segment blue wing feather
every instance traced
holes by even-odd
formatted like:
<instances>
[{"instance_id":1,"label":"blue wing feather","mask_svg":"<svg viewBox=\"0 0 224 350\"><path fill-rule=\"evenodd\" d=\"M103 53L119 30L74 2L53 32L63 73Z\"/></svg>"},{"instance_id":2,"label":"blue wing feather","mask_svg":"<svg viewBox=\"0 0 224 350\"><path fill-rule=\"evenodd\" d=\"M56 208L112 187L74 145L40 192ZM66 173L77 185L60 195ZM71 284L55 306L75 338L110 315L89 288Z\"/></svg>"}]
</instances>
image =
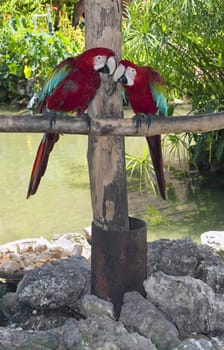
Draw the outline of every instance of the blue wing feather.
<instances>
[{"instance_id":1,"label":"blue wing feather","mask_svg":"<svg viewBox=\"0 0 224 350\"><path fill-rule=\"evenodd\" d=\"M168 112L167 100L166 97L161 88L157 88L154 83L154 85L151 85L151 89L153 97L156 103L158 110L163 116L167 116Z\"/></svg>"},{"instance_id":2,"label":"blue wing feather","mask_svg":"<svg viewBox=\"0 0 224 350\"><path fill-rule=\"evenodd\" d=\"M74 64L74 58L68 58L62 62L53 70L48 79L48 80L44 86L39 97L39 104L40 110L44 102L46 97L50 95L53 90L66 78L71 70L71 69Z\"/></svg>"}]
</instances>

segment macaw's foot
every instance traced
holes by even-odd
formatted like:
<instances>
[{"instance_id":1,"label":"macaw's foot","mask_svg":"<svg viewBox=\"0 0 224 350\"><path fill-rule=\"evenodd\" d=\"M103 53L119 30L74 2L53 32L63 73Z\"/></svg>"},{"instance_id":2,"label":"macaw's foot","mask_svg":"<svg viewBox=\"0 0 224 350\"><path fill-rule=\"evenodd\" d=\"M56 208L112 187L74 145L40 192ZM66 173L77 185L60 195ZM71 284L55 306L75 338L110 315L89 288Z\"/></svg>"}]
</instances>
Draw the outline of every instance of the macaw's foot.
<instances>
[{"instance_id":1,"label":"macaw's foot","mask_svg":"<svg viewBox=\"0 0 224 350\"><path fill-rule=\"evenodd\" d=\"M91 117L86 113L83 112L76 115L78 116L76 117L80 117L85 120L87 124L89 129L91 128Z\"/></svg>"},{"instance_id":2,"label":"macaw's foot","mask_svg":"<svg viewBox=\"0 0 224 350\"><path fill-rule=\"evenodd\" d=\"M57 117L62 118L67 116L67 113L63 111L55 112L57 111L51 110L47 110L44 112L44 116L48 118L50 122L50 128L52 128L52 126L56 124L56 119L59 118Z\"/></svg>"},{"instance_id":3,"label":"macaw's foot","mask_svg":"<svg viewBox=\"0 0 224 350\"><path fill-rule=\"evenodd\" d=\"M49 119L50 127L51 129L54 123L54 125L56 124L56 120L57 114L54 110L47 110L44 112L44 116L48 118Z\"/></svg>"},{"instance_id":4,"label":"macaw's foot","mask_svg":"<svg viewBox=\"0 0 224 350\"><path fill-rule=\"evenodd\" d=\"M156 114L156 118L158 119L159 117L161 120L167 117L167 115L166 115L160 111Z\"/></svg>"},{"instance_id":5,"label":"macaw's foot","mask_svg":"<svg viewBox=\"0 0 224 350\"><path fill-rule=\"evenodd\" d=\"M149 128L151 123L151 118L154 116L151 114L137 114L132 118L133 120L134 123L135 121L136 127L137 129L141 127L143 123L147 125L148 129Z\"/></svg>"}]
</instances>

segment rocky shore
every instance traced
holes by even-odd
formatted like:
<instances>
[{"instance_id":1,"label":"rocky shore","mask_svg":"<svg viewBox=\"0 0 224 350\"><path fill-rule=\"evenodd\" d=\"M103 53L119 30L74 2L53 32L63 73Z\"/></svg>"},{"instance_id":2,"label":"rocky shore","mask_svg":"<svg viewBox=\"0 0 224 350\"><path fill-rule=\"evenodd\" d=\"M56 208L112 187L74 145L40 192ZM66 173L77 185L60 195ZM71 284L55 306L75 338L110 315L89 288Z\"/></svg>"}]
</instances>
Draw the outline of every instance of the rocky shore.
<instances>
[{"instance_id":1,"label":"rocky shore","mask_svg":"<svg viewBox=\"0 0 224 350\"><path fill-rule=\"evenodd\" d=\"M13 271L11 266L10 278L2 279L0 283L0 350L74 350L198 350L224 350L224 263L222 259L216 252L206 245L198 245L189 238L174 240L164 239L148 243L148 253L147 258L148 276L144 283L146 298L135 291L128 291L124 296L124 301L119 318L115 317L113 306L109 301L100 299L90 294L90 275L91 269L87 251L89 247L88 242L81 239L82 243L74 243L74 235L63 236L63 240L69 240L73 237L73 245L66 257L62 254L41 263L35 262L36 266L23 270L23 274L19 275L17 270L17 280L12 280ZM1 256L3 262L0 266L2 272L5 263L10 261L5 251ZM43 249L33 245L30 253ZM16 246L14 254L24 254L29 252L19 252ZM49 244L54 244L60 237ZM47 249L53 249L50 245Z\"/></svg>"}]
</instances>

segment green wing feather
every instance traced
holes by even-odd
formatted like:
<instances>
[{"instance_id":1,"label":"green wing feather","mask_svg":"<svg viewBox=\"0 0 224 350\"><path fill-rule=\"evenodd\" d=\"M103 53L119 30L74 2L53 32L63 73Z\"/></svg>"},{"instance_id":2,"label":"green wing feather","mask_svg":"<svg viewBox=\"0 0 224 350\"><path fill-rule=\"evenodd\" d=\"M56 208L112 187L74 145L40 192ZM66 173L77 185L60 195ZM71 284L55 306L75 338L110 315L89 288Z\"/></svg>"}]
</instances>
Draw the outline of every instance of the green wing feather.
<instances>
[{"instance_id":1,"label":"green wing feather","mask_svg":"<svg viewBox=\"0 0 224 350\"><path fill-rule=\"evenodd\" d=\"M126 95L125 90L122 86L120 91L121 91L122 100L124 105L128 105L128 99Z\"/></svg>"},{"instance_id":2,"label":"green wing feather","mask_svg":"<svg viewBox=\"0 0 224 350\"><path fill-rule=\"evenodd\" d=\"M41 109L41 107L46 97L50 95L53 90L67 77L74 65L74 58L68 58L60 63L52 72L49 77L48 80L44 86L39 97L39 105Z\"/></svg>"},{"instance_id":3,"label":"green wing feather","mask_svg":"<svg viewBox=\"0 0 224 350\"><path fill-rule=\"evenodd\" d=\"M167 116L168 112L167 100L165 94L165 88L164 86L154 82L154 83L151 84L151 88L152 94L157 106L158 110L163 116Z\"/></svg>"},{"instance_id":4,"label":"green wing feather","mask_svg":"<svg viewBox=\"0 0 224 350\"><path fill-rule=\"evenodd\" d=\"M166 95L166 88L165 83L163 79L160 75L160 74L155 71L152 67L147 67L148 74L150 87L154 100L156 103L158 110L162 115L167 116L168 112L168 109Z\"/></svg>"}]
</instances>

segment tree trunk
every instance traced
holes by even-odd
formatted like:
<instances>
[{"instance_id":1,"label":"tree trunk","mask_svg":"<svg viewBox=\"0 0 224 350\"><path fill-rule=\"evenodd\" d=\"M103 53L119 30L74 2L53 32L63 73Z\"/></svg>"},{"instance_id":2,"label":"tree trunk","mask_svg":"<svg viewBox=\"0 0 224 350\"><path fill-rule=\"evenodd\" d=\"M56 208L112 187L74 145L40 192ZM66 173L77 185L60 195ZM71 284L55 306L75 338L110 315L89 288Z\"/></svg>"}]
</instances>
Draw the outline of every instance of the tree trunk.
<instances>
[{"instance_id":1,"label":"tree trunk","mask_svg":"<svg viewBox=\"0 0 224 350\"><path fill-rule=\"evenodd\" d=\"M127 192L125 169L125 161L124 138L119 136L109 137L108 136L98 137L90 134L88 148L88 159L90 180L91 194L93 213L93 220L95 225L105 229L119 230L128 228L128 215ZM119 61L121 57L121 22L122 10L120 1L102 0L85 0L86 36L86 48L99 47L106 47L112 49L116 54ZM100 90L89 107L88 113L91 117L98 118L122 118L122 99L117 91L111 95L112 87L112 77L101 75L102 82Z\"/></svg>"},{"instance_id":2,"label":"tree trunk","mask_svg":"<svg viewBox=\"0 0 224 350\"><path fill-rule=\"evenodd\" d=\"M125 291L136 290L144 294L143 282L146 277L146 225L144 221L133 218L128 218L128 208L125 161L124 136L99 136L93 135L90 130L88 148L88 159L93 216L92 231L91 274L91 293L111 301L114 305L116 314L119 315ZM121 2L117 0L85 0L86 32L86 48L98 47L100 46L110 48L121 58L121 17L122 13ZM89 107L88 112L93 119L111 118L116 119L123 117L121 96L117 91L111 95L113 83L112 78L102 75L101 88Z\"/></svg>"}]
</instances>

